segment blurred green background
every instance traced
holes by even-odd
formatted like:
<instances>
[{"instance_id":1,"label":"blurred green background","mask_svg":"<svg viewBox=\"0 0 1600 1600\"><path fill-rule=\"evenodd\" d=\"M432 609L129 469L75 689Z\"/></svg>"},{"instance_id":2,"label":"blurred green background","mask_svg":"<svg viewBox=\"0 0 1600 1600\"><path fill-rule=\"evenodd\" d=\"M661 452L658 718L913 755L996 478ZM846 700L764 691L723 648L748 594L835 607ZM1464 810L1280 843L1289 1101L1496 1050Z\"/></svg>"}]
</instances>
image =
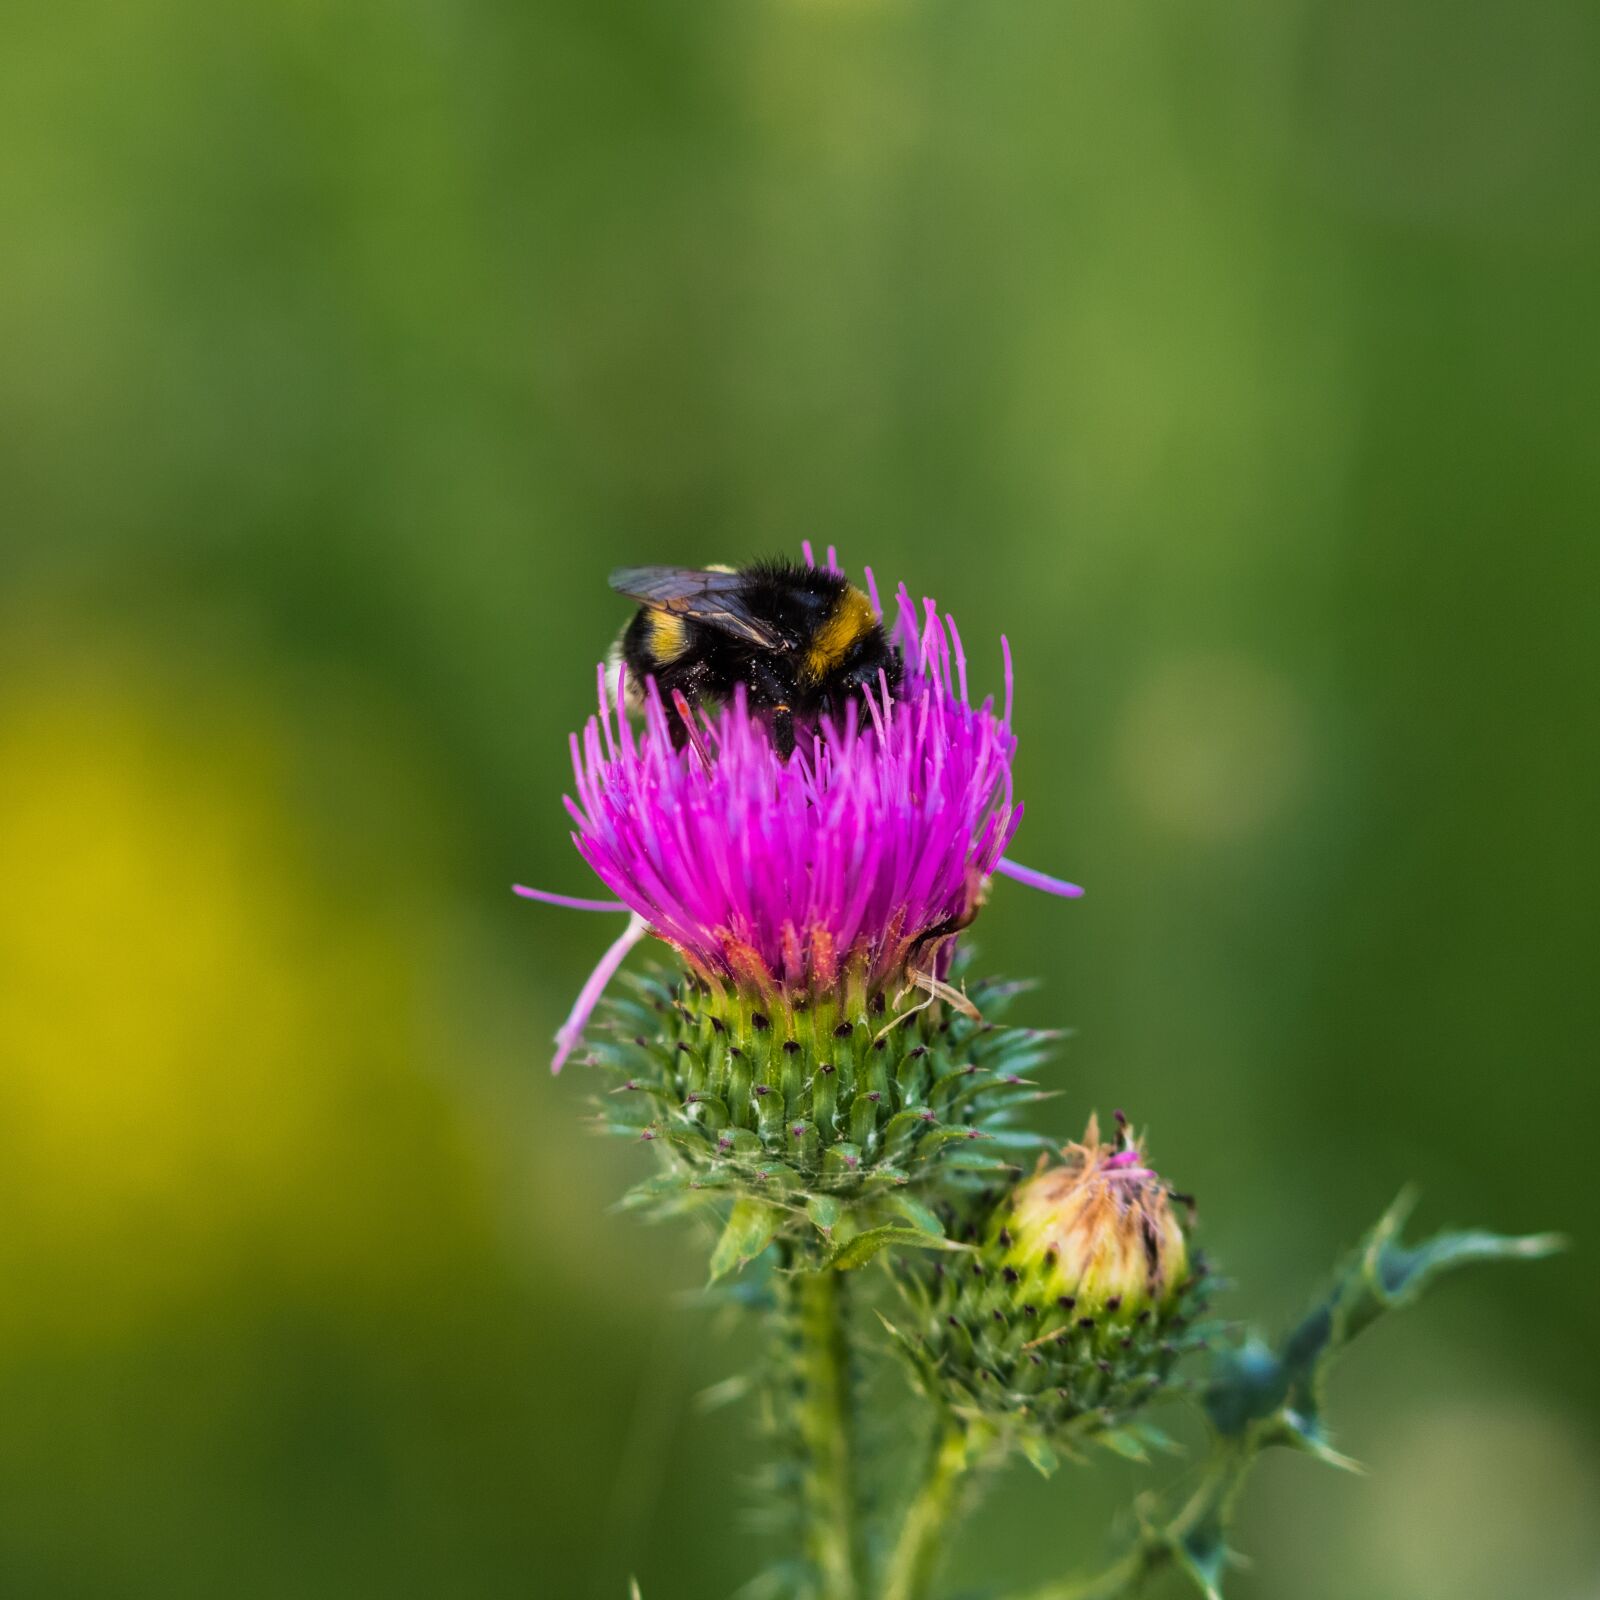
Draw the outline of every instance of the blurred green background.
<instances>
[{"instance_id":1,"label":"blurred green background","mask_svg":"<svg viewBox=\"0 0 1600 1600\"><path fill-rule=\"evenodd\" d=\"M549 1037L614 923L513 902L513 878L585 893L559 804L595 661L624 618L604 579L618 562L735 560L816 539L952 605L991 685L1003 628L1019 659L1021 858L1089 885L1077 906L998 886L980 940L991 966L1042 977L1029 1019L1073 1024L1054 1127L1120 1104L1149 1126L1161 1166L1201 1196L1204 1236L1240 1281L1236 1310L1279 1323L1408 1178L1423 1186L1421 1221L1571 1232L1564 1261L1459 1280L1358 1351L1336 1385L1340 1440L1370 1477L1275 1461L1246 1497L1240 1600L1594 1600L1600 1590L1600 1374L1595 1364L1596 678L1600 15L1584 0L1228 0L1203 8L1149 4L373 0L10 0L0 27L0 1585L6 1597L619 1597L636 1570L648 1600L716 1600L768 1554L740 1519L756 1447L741 1414L698 1415L691 1397L747 1354L678 1298L699 1280L696 1246L606 1211L646 1158L583 1133L583 1073L548 1077ZM1037 1480L1011 1475L956 1557L964 1580L1042 1578L1104 1553L1137 1472Z\"/></svg>"}]
</instances>

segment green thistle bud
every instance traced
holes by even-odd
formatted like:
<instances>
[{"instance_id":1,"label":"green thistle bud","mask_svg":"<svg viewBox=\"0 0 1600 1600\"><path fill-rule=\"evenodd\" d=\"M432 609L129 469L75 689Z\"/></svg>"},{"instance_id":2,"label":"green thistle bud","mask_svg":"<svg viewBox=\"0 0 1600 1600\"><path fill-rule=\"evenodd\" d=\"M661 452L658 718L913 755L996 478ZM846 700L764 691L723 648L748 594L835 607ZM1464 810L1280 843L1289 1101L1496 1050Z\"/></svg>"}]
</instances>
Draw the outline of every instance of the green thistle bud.
<instances>
[{"instance_id":1,"label":"green thistle bud","mask_svg":"<svg viewBox=\"0 0 1600 1600\"><path fill-rule=\"evenodd\" d=\"M825 1197L849 1209L926 1179L936 1168L956 1183L980 1184L1011 1168L995 1148L1043 1142L1010 1126L1021 1107L1041 1098L1035 1085L1021 1075L1043 1059L1049 1036L1033 1030L1000 1027L992 1020L1012 991L1009 985L977 983L961 1008L916 991L900 995L854 989L809 998L747 993L659 972L636 981L635 995L610 999L590 1047L590 1058L614 1079L603 1109L607 1127L658 1144L668 1162L668 1182L654 1181L650 1198L673 1193L672 1175L685 1189L748 1193L771 1199L798 1215L808 1197ZM866 1210L841 1227L839 1243L862 1228L897 1220ZM843 1217L836 1206L813 1208L817 1228L830 1235Z\"/></svg>"},{"instance_id":2,"label":"green thistle bud","mask_svg":"<svg viewBox=\"0 0 1600 1600\"><path fill-rule=\"evenodd\" d=\"M959 1409L1053 1434L1090 1434L1121 1420L1168 1384L1180 1355L1204 1342L1190 1328L1203 1295L1204 1267L1193 1264L1172 1191L1147 1163L1142 1148L1119 1114L1116 1140L1103 1144L1093 1117L1082 1142L1066 1146L1057 1165L1045 1164L968 1226L975 1248L968 1258L899 1265L900 1281L920 1315L916 1333L903 1335L924 1377Z\"/></svg>"}]
</instances>

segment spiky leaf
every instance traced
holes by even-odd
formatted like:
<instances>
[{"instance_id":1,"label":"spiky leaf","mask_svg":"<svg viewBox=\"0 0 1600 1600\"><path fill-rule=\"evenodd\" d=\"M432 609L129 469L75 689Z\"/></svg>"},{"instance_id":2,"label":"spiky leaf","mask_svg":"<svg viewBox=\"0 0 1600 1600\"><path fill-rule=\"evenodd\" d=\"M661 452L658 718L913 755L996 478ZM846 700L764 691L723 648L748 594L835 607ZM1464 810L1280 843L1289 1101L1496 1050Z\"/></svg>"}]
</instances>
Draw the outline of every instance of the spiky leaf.
<instances>
[{"instance_id":1,"label":"spiky leaf","mask_svg":"<svg viewBox=\"0 0 1600 1600\"><path fill-rule=\"evenodd\" d=\"M1478 1231L1442 1233L1418 1246L1406 1246L1398 1235L1414 1201L1404 1193L1341 1267L1327 1293L1274 1350L1255 1340L1220 1358L1207 1390L1206 1409L1216 1429L1225 1437L1239 1437L1254 1425L1271 1424L1269 1442L1316 1446L1313 1453L1324 1454L1322 1411L1327 1372L1343 1350L1385 1312L1412 1304L1435 1279L1448 1271L1481 1261L1538 1259L1561 1249L1562 1241L1554 1235L1514 1238Z\"/></svg>"},{"instance_id":2,"label":"spiky leaf","mask_svg":"<svg viewBox=\"0 0 1600 1600\"><path fill-rule=\"evenodd\" d=\"M746 1195L736 1201L711 1256L710 1277L712 1282L745 1265L763 1251L782 1228L787 1214L779 1207Z\"/></svg>"},{"instance_id":3,"label":"spiky leaf","mask_svg":"<svg viewBox=\"0 0 1600 1600\"><path fill-rule=\"evenodd\" d=\"M869 1229L838 1247L826 1260L825 1267L843 1272L864 1266L884 1250L891 1247L956 1250L964 1247L916 1228L891 1224Z\"/></svg>"}]
</instances>

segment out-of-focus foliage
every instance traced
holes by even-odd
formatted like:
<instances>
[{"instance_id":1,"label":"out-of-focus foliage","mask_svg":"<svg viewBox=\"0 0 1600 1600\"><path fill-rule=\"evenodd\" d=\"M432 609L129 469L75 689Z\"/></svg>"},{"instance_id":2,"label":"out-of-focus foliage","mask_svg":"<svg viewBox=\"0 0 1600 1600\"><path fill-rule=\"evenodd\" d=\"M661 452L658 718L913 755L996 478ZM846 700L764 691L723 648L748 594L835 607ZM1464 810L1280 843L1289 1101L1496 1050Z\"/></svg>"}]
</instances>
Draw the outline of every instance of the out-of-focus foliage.
<instances>
[{"instance_id":1,"label":"out-of-focus foliage","mask_svg":"<svg viewBox=\"0 0 1600 1600\"><path fill-rule=\"evenodd\" d=\"M1072 1024L1060 1131L1117 1104L1151 1125L1250 1315L1288 1323L1325 1263L1405 1179L1422 1184L1422 1221L1568 1231L1576 1250L1522 1283L1489 1273L1449 1286L1340 1380L1341 1447L1371 1465L1367 1480L1265 1475L1244 1506L1239 1597L1586 1600L1600 1585L1600 1382L1594 1365L1595 875L1596 283L1599 29L1582 0L1173 6L738 0L704 5L16 0L0 28L0 1592L57 1597L619 1596L636 1570L651 1600L706 1600L759 1562L736 1514L755 1444L737 1411L699 1417L688 1398L741 1360L670 1296L699 1281L695 1250L604 1209L647 1165L580 1132L581 1083L544 1075L549 1036L611 925L511 901L512 877L585 892L560 807L566 745L620 611L603 578L619 562L735 559L816 538L946 601L992 683L1002 627L1018 651L1022 858L1089 886L1078 906L998 884L983 929L987 965L1044 977L1026 1020ZM957 1558L970 1581L1037 1582L1115 1546L1127 1477L1016 1479Z\"/></svg>"}]
</instances>

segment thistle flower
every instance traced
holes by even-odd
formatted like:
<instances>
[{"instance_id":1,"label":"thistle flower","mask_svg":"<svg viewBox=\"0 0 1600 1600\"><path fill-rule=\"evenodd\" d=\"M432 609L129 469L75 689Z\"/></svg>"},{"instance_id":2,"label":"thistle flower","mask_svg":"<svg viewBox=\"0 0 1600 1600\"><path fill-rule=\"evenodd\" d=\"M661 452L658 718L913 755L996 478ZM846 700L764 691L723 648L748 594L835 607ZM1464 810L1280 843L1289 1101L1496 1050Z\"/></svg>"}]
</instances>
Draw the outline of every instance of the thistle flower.
<instances>
[{"instance_id":1,"label":"thistle flower","mask_svg":"<svg viewBox=\"0 0 1600 1600\"><path fill-rule=\"evenodd\" d=\"M1024 815L1013 789L1013 681L1009 647L1003 639L1004 701L972 701L960 631L929 599L917 610L903 585L896 596L895 641L903 662L902 683L849 703L842 718L803 730L791 757L778 755L764 719L740 696L714 712L663 701L653 682L644 685L642 727L626 718L627 685L600 671L598 710L572 744L576 796L567 801L576 849L617 899L587 902L519 887L518 893L571 906L629 912L629 926L603 957L558 1036L556 1070L568 1058L625 954L648 933L668 944L682 962L682 979L646 988L650 1015L626 1020L620 1045L591 1040L590 1059L614 1066L653 1106L642 1133L682 1132L685 1123L715 1137L719 1155L783 1160L810 1178L827 1167L844 1181L863 1166L964 1139L999 1105L983 1088L1017 1089L1011 1054L1033 1059L1031 1036L972 1045L962 1065L984 1074L984 1083L947 1083L953 1039L984 1032L977 1003L951 983L957 936L972 923L998 874L1068 897L1081 890L1011 862L1005 854ZM674 748L674 719L689 735L686 748Z\"/></svg>"},{"instance_id":2,"label":"thistle flower","mask_svg":"<svg viewBox=\"0 0 1600 1600\"><path fill-rule=\"evenodd\" d=\"M1104 1144L1092 1116L1082 1143L1069 1143L1054 1166L1042 1157L1038 1170L968 1227L977 1249L967 1263L902 1269L904 1283L923 1316L913 1349L966 1408L1049 1431L1092 1432L1120 1419L1163 1387L1180 1355L1198 1342L1188 1324L1203 1295L1204 1269L1193 1269L1174 1194L1148 1163L1143 1148L1119 1113L1116 1139Z\"/></svg>"},{"instance_id":3,"label":"thistle flower","mask_svg":"<svg viewBox=\"0 0 1600 1600\"><path fill-rule=\"evenodd\" d=\"M970 702L964 649L954 622L926 600L920 626L908 592L900 587L895 634L906 668L899 695L867 693L864 710L852 701L841 724L815 728L786 762L777 755L765 722L739 698L715 715L663 703L652 682L644 687L644 726L637 734L624 714L625 684L601 674L598 711L571 742L577 799L567 801L578 851L618 899L587 902L518 887L522 895L584 909L628 910L634 920L604 958L558 1037L557 1071L574 1047L601 991L629 948L648 931L673 946L691 971L715 989L731 989L773 1003L849 991L863 1002L909 980L932 990L949 962L949 941L972 921L996 872L1069 897L1081 890L1007 861L1004 853L1023 817L1011 782L1013 677L1005 640L1005 706ZM675 750L670 720L677 716L690 728L690 749Z\"/></svg>"}]
</instances>

